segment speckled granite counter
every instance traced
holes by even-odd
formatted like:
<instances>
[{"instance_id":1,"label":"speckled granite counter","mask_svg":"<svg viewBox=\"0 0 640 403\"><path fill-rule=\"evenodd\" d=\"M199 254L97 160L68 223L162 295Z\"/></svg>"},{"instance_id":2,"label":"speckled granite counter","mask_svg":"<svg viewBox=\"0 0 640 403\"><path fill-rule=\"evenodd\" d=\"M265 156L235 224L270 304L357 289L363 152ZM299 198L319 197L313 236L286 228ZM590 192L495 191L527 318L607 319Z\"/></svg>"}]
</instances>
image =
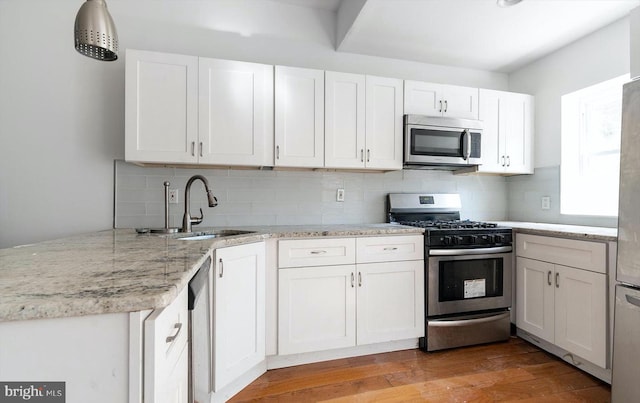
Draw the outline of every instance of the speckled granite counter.
<instances>
[{"instance_id":1,"label":"speckled granite counter","mask_svg":"<svg viewBox=\"0 0 640 403\"><path fill-rule=\"evenodd\" d=\"M357 236L422 233L422 229L389 224L360 225L256 227L243 229L258 231L252 234L197 241L185 241L163 236L138 234L132 229L111 230L79 235L45 242L0 250L0 321L77 316L93 314L136 311L163 307L169 304L187 284L209 251L218 248L261 241L273 237ZM206 228L196 228L200 231Z\"/></svg>"},{"instance_id":2,"label":"speckled granite counter","mask_svg":"<svg viewBox=\"0 0 640 403\"><path fill-rule=\"evenodd\" d=\"M539 235L565 237L588 240L617 241L617 228L594 227L558 224L523 222L509 222L496 222L500 225L514 228L518 232Z\"/></svg>"}]
</instances>

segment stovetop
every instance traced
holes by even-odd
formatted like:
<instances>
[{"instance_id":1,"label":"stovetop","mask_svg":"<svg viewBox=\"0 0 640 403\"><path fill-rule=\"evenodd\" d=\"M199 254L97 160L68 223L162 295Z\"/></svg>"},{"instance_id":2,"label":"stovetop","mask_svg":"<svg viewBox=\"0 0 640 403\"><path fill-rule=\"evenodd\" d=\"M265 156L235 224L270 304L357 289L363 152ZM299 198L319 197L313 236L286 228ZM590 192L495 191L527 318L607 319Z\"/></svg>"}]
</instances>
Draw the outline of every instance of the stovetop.
<instances>
[{"instance_id":1,"label":"stovetop","mask_svg":"<svg viewBox=\"0 0 640 403\"><path fill-rule=\"evenodd\" d=\"M498 226L496 223L460 219L460 212L461 204L459 195L455 194L389 194L388 199L388 222L417 227L425 228L425 245L433 247L450 248L479 248L499 246L510 246L512 242L512 228Z\"/></svg>"}]
</instances>

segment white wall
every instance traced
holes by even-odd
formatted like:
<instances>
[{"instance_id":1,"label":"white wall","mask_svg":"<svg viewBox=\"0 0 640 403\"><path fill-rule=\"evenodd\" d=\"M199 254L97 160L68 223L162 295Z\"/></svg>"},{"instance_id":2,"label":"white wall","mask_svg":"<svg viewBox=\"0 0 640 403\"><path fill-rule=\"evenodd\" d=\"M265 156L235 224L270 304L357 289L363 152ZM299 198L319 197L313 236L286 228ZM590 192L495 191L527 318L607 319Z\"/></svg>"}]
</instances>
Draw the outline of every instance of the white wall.
<instances>
[{"instance_id":1,"label":"white wall","mask_svg":"<svg viewBox=\"0 0 640 403\"><path fill-rule=\"evenodd\" d=\"M0 248L44 240L70 234L111 228L113 212L113 160L124 156L124 51L120 60L110 63L99 62L80 56L73 48L73 22L82 0L0 0L0 146ZM118 29L121 49L134 48L278 64L355 72L498 89L507 89L507 76L502 74L334 52L335 14L322 10L313 10L262 0L219 0L197 1L143 0L109 0L108 5Z\"/></svg>"},{"instance_id":2,"label":"white wall","mask_svg":"<svg viewBox=\"0 0 640 403\"><path fill-rule=\"evenodd\" d=\"M561 113L561 97L566 94L591 85L628 73L630 64L629 47L630 40L629 27L629 18L623 18L513 73L509 77L509 90L533 94L535 98L535 174L531 176L521 176L508 179L508 217L512 220L602 226L617 227L617 218L610 217L573 216L560 214ZM541 210L541 196L551 196L551 210Z\"/></svg>"},{"instance_id":3,"label":"white wall","mask_svg":"<svg viewBox=\"0 0 640 403\"><path fill-rule=\"evenodd\" d=\"M629 72L629 18L623 18L553 53L514 72L509 75L509 90L535 95L535 150L534 167L556 166L560 164L561 104L561 96L577 90Z\"/></svg>"}]
</instances>

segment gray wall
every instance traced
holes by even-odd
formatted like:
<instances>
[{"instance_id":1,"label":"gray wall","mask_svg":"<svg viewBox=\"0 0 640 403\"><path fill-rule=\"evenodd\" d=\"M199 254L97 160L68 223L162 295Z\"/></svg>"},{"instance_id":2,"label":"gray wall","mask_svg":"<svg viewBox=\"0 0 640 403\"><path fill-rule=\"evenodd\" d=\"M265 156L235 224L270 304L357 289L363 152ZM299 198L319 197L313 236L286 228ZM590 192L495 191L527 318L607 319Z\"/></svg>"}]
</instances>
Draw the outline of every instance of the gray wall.
<instances>
[{"instance_id":1,"label":"gray wall","mask_svg":"<svg viewBox=\"0 0 640 403\"><path fill-rule=\"evenodd\" d=\"M416 170L407 170L384 173L325 172L315 171L275 171L208 169L153 168L141 167L121 161L116 161L116 227L124 228L139 227L162 227L164 223L164 181L169 181L172 189L179 189L179 203L170 205L170 226L180 226L184 209L184 188L189 177L194 174L201 174L206 176L220 204L214 208L208 208L203 187L200 181L194 182L191 191L191 214L199 214L198 209L202 208L205 218L201 226L284 225L303 224L381 223L386 221L385 195L392 192L427 192L460 193L463 207L461 217L479 220L506 220L506 179L497 176L455 175L448 171ZM336 202L336 192L338 188L345 188L345 202Z\"/></svg>"},{"instance_id":2,"label":"gray wall","mask_svg":"<svg viewBox=\"0 0 640 403\"><path fill-rule=\"evenodd\" d=\"M535 95L535 174L531 176L521 176L508 179L508 218L514 220L617 227L617 218L562 215L560 211L561 115L561 96L577 90L624 74L629 72L629 18L624 18L616 22L510 74L509 79L509 90ZM551 210L541 210L541 196L551 196Z\"/></svg>"},{"instance_id":3,"label":"gray wall","mask_svg":"<svg viewBox=\"0 0 640 403\"><path fill-rule=\"evenodd\" d=\"M73 23L82 0L0 0L0 174L0 248L50 239L66 235L111 228L113 213L113 160L124 158L124 51L117 62L103 63L80 56L72 47ZM143 0L109 0L108 5L118 29L121 49L132 48L369 74L507 90L507 76L503 74L337 52L334 50L335 14L324 10L315 10L263 0L219 0L197 1Z\"/></svg>"}]
</instances>

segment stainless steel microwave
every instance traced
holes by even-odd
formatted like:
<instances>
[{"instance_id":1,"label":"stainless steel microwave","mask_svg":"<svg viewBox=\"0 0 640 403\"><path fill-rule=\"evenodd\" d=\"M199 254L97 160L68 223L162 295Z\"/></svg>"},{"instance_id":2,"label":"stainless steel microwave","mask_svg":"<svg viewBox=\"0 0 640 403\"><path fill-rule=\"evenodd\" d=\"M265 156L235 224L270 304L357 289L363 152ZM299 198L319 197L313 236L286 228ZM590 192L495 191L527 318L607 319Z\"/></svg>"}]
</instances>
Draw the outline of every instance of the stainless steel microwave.
<instances>
[{"instance_id":1,"label":"stainless steel microwave","mask_svg":"<svg viewBox=\"0 0 640 403\"><path fill-rule=\"evenodd\" d=\"M477 120L458 119L441 117L434 117L418 115L404 115L404 166L468 166L481 164L481 146L482 122Z\"/></svg>"}]
</instances>

